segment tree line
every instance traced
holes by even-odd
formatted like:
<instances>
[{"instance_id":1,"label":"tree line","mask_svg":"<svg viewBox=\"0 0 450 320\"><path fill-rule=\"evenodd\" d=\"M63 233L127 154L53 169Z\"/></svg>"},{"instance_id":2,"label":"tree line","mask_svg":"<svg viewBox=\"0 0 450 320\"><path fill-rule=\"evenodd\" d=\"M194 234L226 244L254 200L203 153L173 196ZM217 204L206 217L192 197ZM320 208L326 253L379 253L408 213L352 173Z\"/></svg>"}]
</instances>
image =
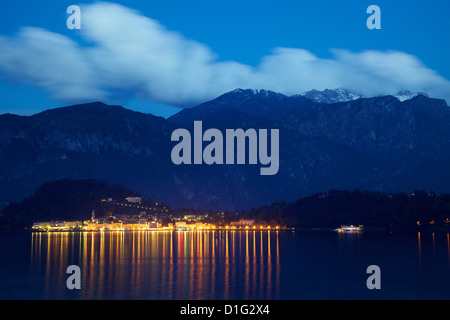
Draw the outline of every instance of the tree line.
<instances>
[{"instance_id":1,"label":"tree line","mask_svg":"<svg viewBox=\"0 0 450 320\"><path fill-rule=\"evenodd\" d=\"M172 210L167 214L208 213L207 221L220 225L227 225L231 220L248 219L254 219L257 225L265 225L300 228L335 228L341 225L363 225L367 228L388 228L409 229L426 228L450 230L450 194L437 194L420 190L410 193L388 193L355 189L351 191L341 190L331 190L327 192L314 194L291 203L281 200L272 204L234 214L226 211L192 209ZM103 181L91 180L78 180L64 179L43 184L34 195L18 203L11 203L1 211L0 222L0 230L7 231L24 230L31 227L33 221L78 220L89 220L94 209L98 218L106 216L115 210L99 200L106 198L123 199L128 196L140 196L137 192L119 185L114 185Z\"/></svg>"},{"instance_id":2,"label":"tree line","mask_svg":"<svg viewBox=\"0 0 450 320\"><path fill-rule=\"evenodd\" d=\"M381 192L365 191L356 189L352 191L332 190L325 193L318 193L299 199L291 204L284 201L239 213L241 218L255 219L256 223L301 228L335 228L341 225L363 225L367 228L396 228L400 229L439 228L448 230L450 223L446 222L450 217L450 194L444 194L438 195L433 192L419 190L412 193L397 193L393 194Z\"/></svg>"}]
</instances>

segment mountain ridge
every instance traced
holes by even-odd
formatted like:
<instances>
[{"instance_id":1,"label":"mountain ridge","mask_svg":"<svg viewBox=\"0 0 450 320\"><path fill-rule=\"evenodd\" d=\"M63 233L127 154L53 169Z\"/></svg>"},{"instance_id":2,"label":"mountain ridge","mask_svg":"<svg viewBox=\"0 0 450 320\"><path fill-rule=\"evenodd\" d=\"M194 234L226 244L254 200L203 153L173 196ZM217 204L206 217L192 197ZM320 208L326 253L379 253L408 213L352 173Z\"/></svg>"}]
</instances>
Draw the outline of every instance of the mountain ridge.
<instances>
[{"instance_id":1,"label":"mountain ridge","mask_svg":"<svg viewBox=\"0 0 450 320\"><path fill-rule=\"evenodd\" d=\"M181 124L195 120L195 116L200 117L205 117L219 109L234 109L246 114L253 116L267 116L281 106L284 108L300 108L311 103L320 104L329 104L354 101L360 99L367 99L387 97L389 96L393 97L401 102L407 101L418 96L424 96L428 98L427 94L422 92L416 93L412 93L409 91L402 91L395 95L386 95L367 97L352 91L343 88L319 90L311 90L301 94L287 95L269 90L259 89L238 89L225 93L214 99L203 103L191 108L186 108L168 118L169 121Z\"/></svg>"},{"instance_id":2,"label":"mountain ridge","mask_svg":"<svg viewBox=\"0 0 450 320\"><path fill-rule=\"evenodd\" d=\"M444 100L418 95L402 102L393 96L362 98L337 103L316 103L304 97L289 97L275 92L239 89L222 95L215 99L177 114L167 119L97 102L48 110L32 116L0 115L0 202L18 201L31 194L43 183L63 178L82 179L95 179L118 183L138 191L142 194L165 202L174 207L180 206L240 210L275 202L282 199L289 201L318 192L323 192L333 189L355 189L407 192L417 189L450 192L450 170L446 167L450 159L450 110ZM212 128L224 129L231 128L278 128L280 132L280 170L276 176L264 177L259 176L259 166L245 165L174 165L169 157L174 144L170 138L172 131L182 126L192 132L194 120L203 120L203 129Z\"/></svg>"}]
</instances>

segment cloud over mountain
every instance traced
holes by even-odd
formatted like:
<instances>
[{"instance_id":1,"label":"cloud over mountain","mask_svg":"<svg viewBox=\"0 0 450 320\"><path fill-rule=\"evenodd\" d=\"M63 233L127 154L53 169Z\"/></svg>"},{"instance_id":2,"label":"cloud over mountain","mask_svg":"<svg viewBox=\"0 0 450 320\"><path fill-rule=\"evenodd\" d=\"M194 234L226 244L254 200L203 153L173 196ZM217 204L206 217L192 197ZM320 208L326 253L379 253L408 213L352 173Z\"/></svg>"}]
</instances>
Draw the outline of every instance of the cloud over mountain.
<instances>
[{"instance_id":1,"label":"cloud over mountain","mask_svg":"<svg viewBox=\"0 0 450 320\"><path fill-rule=\"evenodd\" d=\"M292 48L274 48L271 54L262 58L259 65L252 66L233 61L219 61L215 53L206 45L186 38L180 33L168 30L162 24L131 9L115 4L102 2L82 6L82 28L79 33L81 40L39 28L24 27L13 37L0 36L0 74L10 80L28 83L45 90L56 100L67 103L74 103L96 100L114 101L117 97L133 97L181 107L194 105L236 88L262 88L288 94L295 94L310 90L342 87L367 95L394 94L402 90L425 91L432 97L443 98L450 102L450 82L435 71L428 68L415 56L399 51L375 51L351 52L347 50L332 50L333 59L323 59L304 49Z\"/></svg>"}]
</instances>

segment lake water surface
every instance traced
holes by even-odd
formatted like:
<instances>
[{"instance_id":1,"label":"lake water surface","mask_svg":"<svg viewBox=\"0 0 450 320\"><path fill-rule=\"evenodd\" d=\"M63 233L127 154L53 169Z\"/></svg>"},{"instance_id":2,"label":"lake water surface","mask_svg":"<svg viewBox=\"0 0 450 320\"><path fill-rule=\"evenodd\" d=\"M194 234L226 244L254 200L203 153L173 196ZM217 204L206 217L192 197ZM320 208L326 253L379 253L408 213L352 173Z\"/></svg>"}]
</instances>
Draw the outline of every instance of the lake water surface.
<instances>
[{"instance_id":1,"label":"lake water surface","mask_svg":"<svg viewBox=\"0 0 450 320\"><path fill-rule=\"evenodd\" d=\"M133 231L111 232L61 232L0 235L0 299L7 299L184 299L240 300L245 299L261 300L310 299L450 299L450 241L448 233L414 232L389 233L377 232L352 233L291 231L217 231ZM69 265L78 265L81 270L81 290L69 290L65 284L69 275L65 272ZM369 290L366 285L367 269L371 265L378 265L381 271L381 290Z\"/></svg>"}]
</instances>

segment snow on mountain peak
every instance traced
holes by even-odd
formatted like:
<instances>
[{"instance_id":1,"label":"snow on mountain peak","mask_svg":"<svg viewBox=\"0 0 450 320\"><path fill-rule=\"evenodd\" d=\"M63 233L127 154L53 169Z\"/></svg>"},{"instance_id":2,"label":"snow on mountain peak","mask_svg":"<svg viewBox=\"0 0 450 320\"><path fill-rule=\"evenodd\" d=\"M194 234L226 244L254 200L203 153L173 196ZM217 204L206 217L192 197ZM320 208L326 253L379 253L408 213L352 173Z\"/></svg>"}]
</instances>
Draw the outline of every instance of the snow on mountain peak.
<instances>
[{"instance_id":1,"label":"snow on mountain peak","mask_svg":"<svg viewBox=\"0 0 450 320\"><path fill-rule=\"evenodd\" d=\"M318 103L330 103L343 102L355 100L364 97L357 93L342 88L332 89L326 89L322 91L316 90L315 89L308 91L303 94L304 97Z\"/></svg>"},{"instance_id":2,"label":"snow on mountain peak","mask_svg":"<svg viewBox=\"0 0 450 320\"><path fill-rule=\"evenodd\" d=\"M314 102L319 103L325 103L329 104L333 103L353 101L362 98L367 98L369 97L343 88L337 88L335 89L325 89L321 91L315 89L307 91L302 94L292 96L301 96L306 98ZM273 97L286 97L285 95L273 91L262 89L242 89L237 89L231 92L237 94L248 96ZM424 95L422 96L429 97L425 92L420 92L413 93L407 90L405 90L391 96L393 96L402 102L413 98L419 95Z\"/></svg>"},{"instance_id":3,"label":"snow on mountain peak","mask_svg":"<svg viewBox=\"0 0 450 320\"><path fill-rule=\"evenodd\" d=\"M426 92L421 92L413 93L407 90L406 90L398 92L396 95L393 96L395 97L399 100L403 102L404 101L409 100L419 95L424 95L422 96L428 97L428 94L424 93Z\"/></svg>"}]
</instances>

